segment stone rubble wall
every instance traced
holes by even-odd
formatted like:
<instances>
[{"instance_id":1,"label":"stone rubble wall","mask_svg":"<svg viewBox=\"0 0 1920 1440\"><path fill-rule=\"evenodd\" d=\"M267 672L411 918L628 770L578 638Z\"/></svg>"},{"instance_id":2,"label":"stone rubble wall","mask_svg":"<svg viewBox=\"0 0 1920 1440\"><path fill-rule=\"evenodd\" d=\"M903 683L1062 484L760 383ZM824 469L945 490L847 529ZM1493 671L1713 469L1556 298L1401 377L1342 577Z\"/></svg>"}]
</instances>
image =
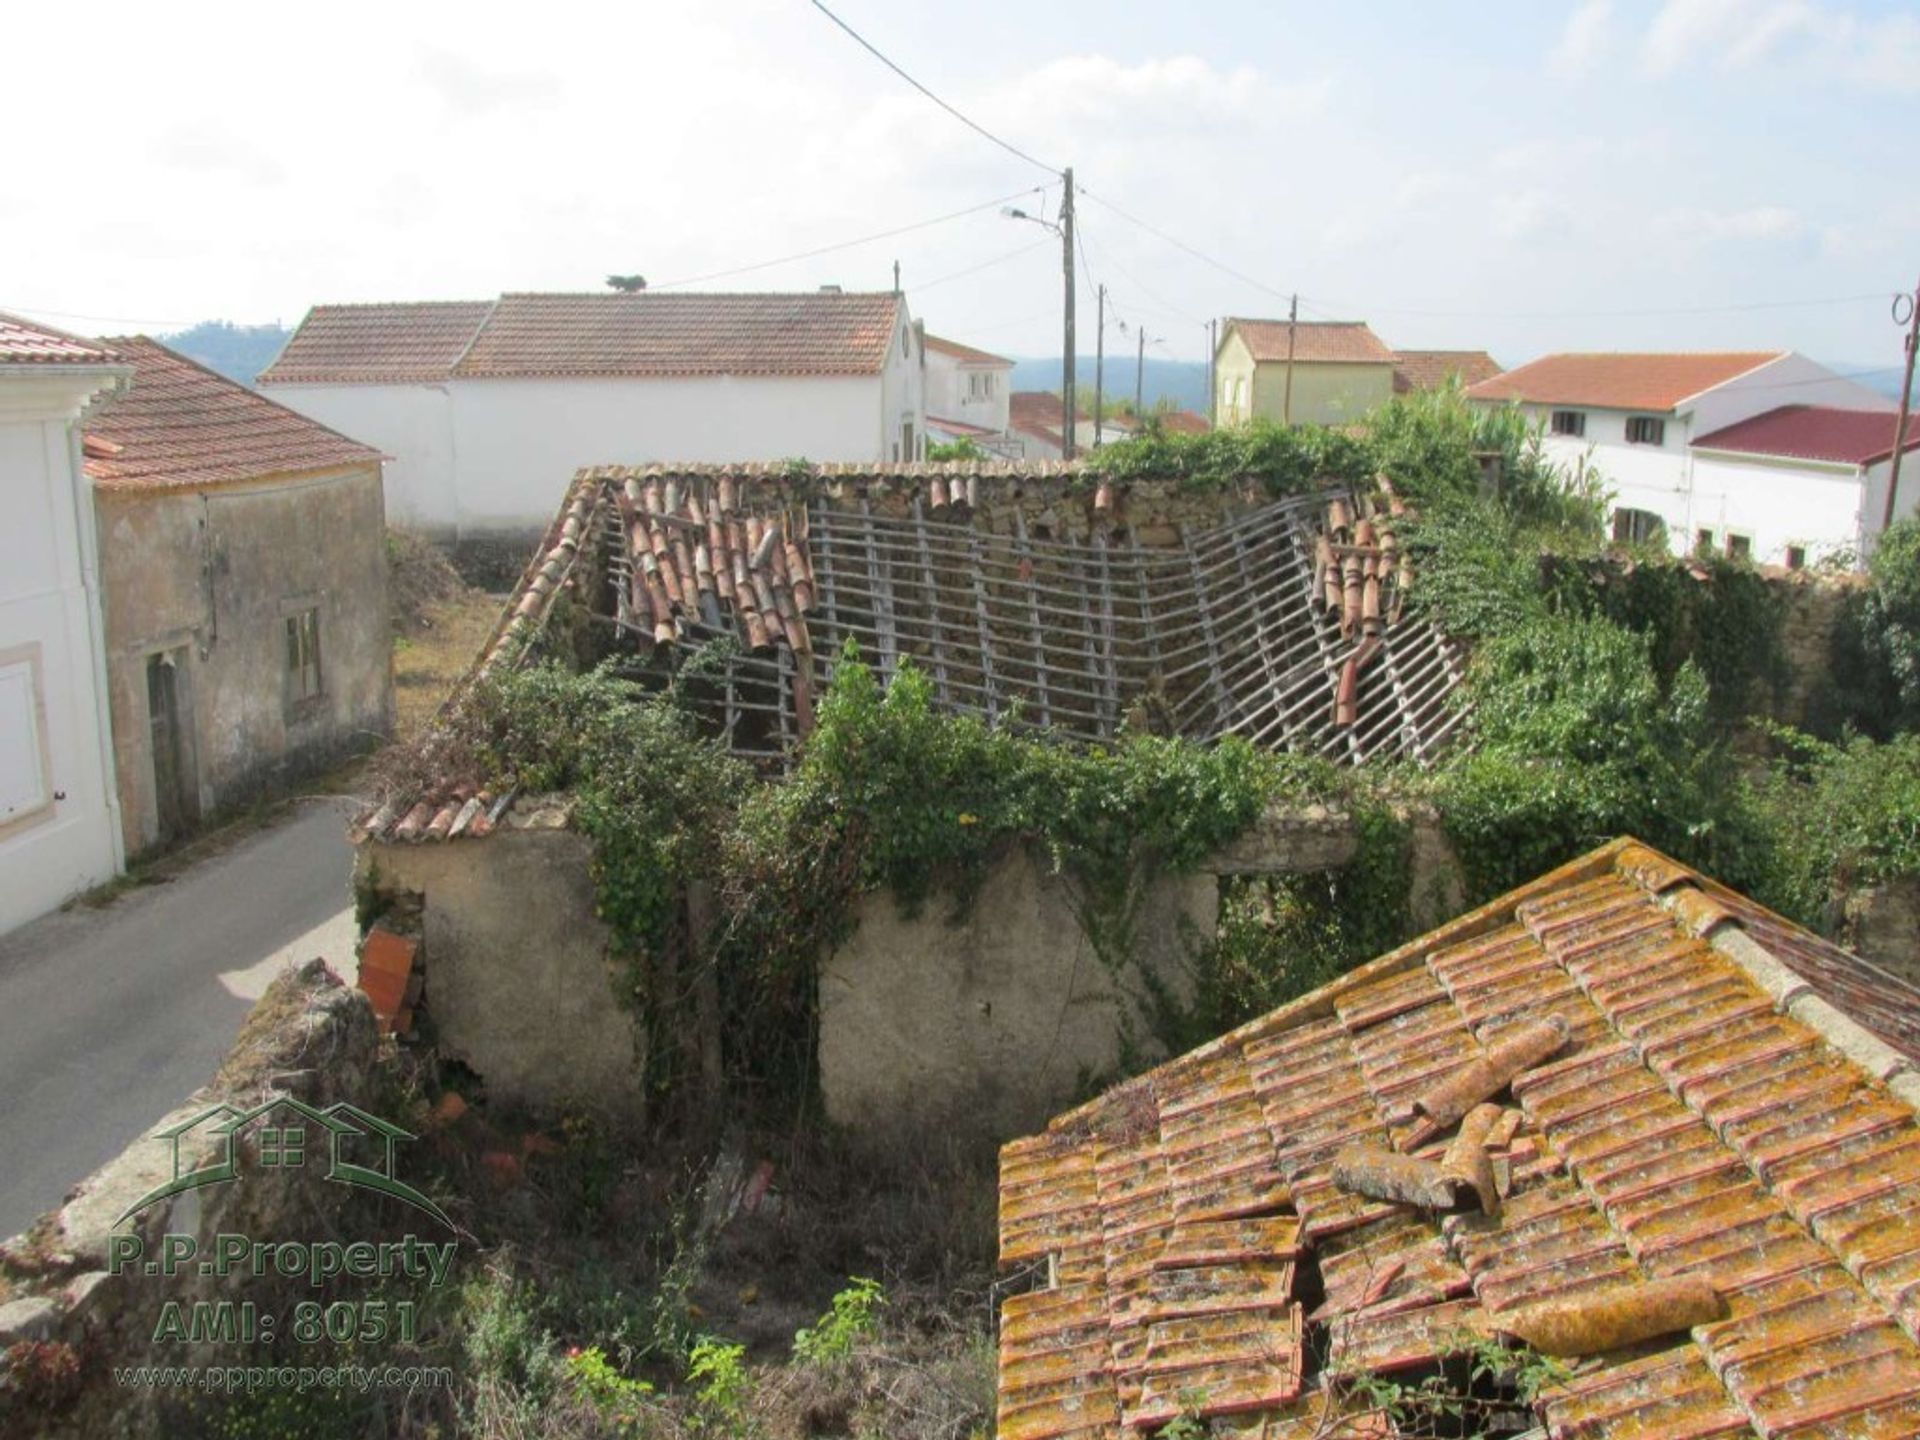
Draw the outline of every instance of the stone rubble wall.
<instances>
[{"instance_id":1,"label":"stone rubble wall","mask_svg":"<svg viewBox=\"0 0 1920 1440\"><path fill-rule=\"evenodd\" d=\"M316 1176L298 1182L247 1168L237 1181L183 1193L156 1203L123 1224L115 1223L127 1207L175 1174L171 1147L161 1134L223 1101L245 1109L281 1094L321 1109L343 1100L361 1105L375 1088L380 1046L371 1007L316 959L278 976L251 1013L217 1077L120 1154L73 1188L64 1203L0 1246L0 1352L41 1341L69 1347L81 1359L80 1394L49 1412L0 1387L0 1433L10 1435L146 1437L180 1433L172 1406L184 1397L163 1387L116 1386L109 1369L129 1365L222 1365L240 1363L232 1344L155 1345L153 1331L161 1304L237 1298L236 1280L202 1276L192 1267L173 1279L155 1279L128 1269L109 1274L109 1237L137 1232L150 1258L167 1232L192 1234L207 1254L217 1233L241 1233L264 1239L361 1238L358 1226L339 1223L361 1192ZM213 1138L203 1130L195 1142L181 1144L181 1173L209 1164L217 1155ZM326 1155L325 1136L309 1134L307 1142L317 1157Z\"/></svg>"}]
</instances>

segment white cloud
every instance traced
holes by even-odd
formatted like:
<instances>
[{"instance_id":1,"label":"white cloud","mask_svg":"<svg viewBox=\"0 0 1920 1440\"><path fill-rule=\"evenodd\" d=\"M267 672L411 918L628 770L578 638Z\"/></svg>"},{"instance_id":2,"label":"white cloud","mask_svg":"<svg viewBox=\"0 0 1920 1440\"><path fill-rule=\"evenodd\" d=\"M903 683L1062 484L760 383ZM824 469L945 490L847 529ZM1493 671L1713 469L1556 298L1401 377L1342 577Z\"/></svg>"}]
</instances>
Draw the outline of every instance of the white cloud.
<instances>
[{"instance_id":1,"label":"white cloud","mask_svg":"<svg viewBox=\"0 0 1920 1440\"><path fill-rule=\"evenodd\" d=\"M1847 9L1806 0L1666 0L1646 34L1641 53L1642 69L1651 76L1669 76L1696 65L1736 72L1774 61L1792 65L1801 75L1895 92L1920 91L1920 19L1909 13L1867 18Z\"/></svg>"},{"instance_id":2,"label":"white cloud","mask_svg":"<svg viewBox=\"0 0 1920 1440\"><path fill-rule=\"evenodd\" d=\"M1493 196L1490 211L1490 231L1497 238L1525 243L1558 237L1570 233L1574 213L1566 201L1556 194L1539 189Z\"/></svg>"},{"instance_id":3,"label":"white cloud","mask_svg":"<svg viewBox=\"0 0 1920 1440\"><path fill-rule=\"evenodd\" d=\"M1779 241L1797 239L1809 231L1805 220L1797 210L1780 206L1755 206L1733 210L1715 210L1703 208L1684 208L1667 211L1654 218L1655 228L1671 238L1704 242L1733 241Z\"/></svg>"},{"instance_id":4,"label":"white cloud","mask_svg":"<svg viewBox=\"0 0 1920 1440\"><path fill-rule=\"evenodd\" d=\"M1586 0L1568 18L1558 43L1549 56L1549 68L1553 73L1565 76L1581 76L1591 71L1612 46L1612 0Z\"/></svg>"}]
</instances>

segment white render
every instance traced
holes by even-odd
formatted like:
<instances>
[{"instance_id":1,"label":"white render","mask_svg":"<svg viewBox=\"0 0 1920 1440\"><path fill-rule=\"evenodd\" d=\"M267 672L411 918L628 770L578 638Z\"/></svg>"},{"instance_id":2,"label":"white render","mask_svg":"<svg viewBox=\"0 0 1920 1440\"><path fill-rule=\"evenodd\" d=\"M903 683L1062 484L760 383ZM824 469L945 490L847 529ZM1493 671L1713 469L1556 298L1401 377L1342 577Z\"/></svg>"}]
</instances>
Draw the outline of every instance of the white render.
<instances>
[{"instance_id":1,"label":"white render","mask_svg":"<svg viewBox=\"0 0 1920 1440\"><path fill-rule=\"evenodd\" d=\"M1004 436L1009 429L1013 363L1008 360L978 361L957 356L930 345L926 352L926 415L976 426Z\"/></svg>"},{"instance_id":2,"label":"white render","mask_svg":"<svg viewBox=\"0 0 1920 1440\"><path fill-rule=\"evenodd\" d=\"M94 505L79 453L78 419L96 396L125 382L125 366L0 363L0 486L9 500L9 523L0 530L0 790L7 813L0 815L0 933L13 928L118 873L123 864L107 710Z\"/></svg>"},{"instance_id":3,"label":"white render","mask_svg":"<svg viewBox=\"0 0 1920 1440\"><path fill-rule=\"evenodd\" d=\"M749 376L526 378L462 377L432 383L272 384L266 391L274 400L386 453L386 506L393 523L445 540L536 535L549 523L572 476L581 466L659 462L814 461L875 462L924 458L926 439L922 345L902 303L886 362L878 374L850 376Z\"/></svg>"},{"instance_id":4,"label":"white render","mask_svg":"<svg viewBox=\"0 0 1920 1440\"><path fill-rule=\"evenodd\" d=\"M1878 525L1877 511L1863 531L1858 506L1831 488L1829 470L1815 462L1770 462L1772 469L1755 483L1751 464L1737 475L1718 459L1709 466L1695 445L1697 438L1786 404L1805 404L1880 411L1897 408L1888 398L1795 353L1787 353L1736 378L1688 398L1668 410L1633 411L1572 404L1523 403L1518 407L1540 431L1544 454L1565 470L1584 463L1598 472L1610 494L1609 515L1624 507L1661 516L1675 554L1692 551L1697 531L1713 530L1715 548L1725 554L1729 533L1748 537L1756 562L1778 563L1789 545L1805 544L1824 554L1843 547L1863 553ZM1628 443L1628 421L1639 414L1665 420L1663 444ZM1551 414L1558 410L1576 410L1585 416L1585 436L1574 438L1551 434Z\"/></svg>"},{"instance_id":5,"label":"white render","mask_svg":"<svg viewBox=\"0 0 1920 1440\"><path fill-rule=\"evenodd\" d=\"M1756 563L1784 565L1789 547L1801 548L1807 565L1829 560L1861 561L1868 556L1884 515L1890 460L1867 467L1837 462L1716 451L1695 446L1692 469L1695 530L1712 529L1718 552L1725 553L1728 535L1745 536ZM1907 453L1895 519L1913 515L1920 506L1920 457Z\"/></svg>"}]
</instances>

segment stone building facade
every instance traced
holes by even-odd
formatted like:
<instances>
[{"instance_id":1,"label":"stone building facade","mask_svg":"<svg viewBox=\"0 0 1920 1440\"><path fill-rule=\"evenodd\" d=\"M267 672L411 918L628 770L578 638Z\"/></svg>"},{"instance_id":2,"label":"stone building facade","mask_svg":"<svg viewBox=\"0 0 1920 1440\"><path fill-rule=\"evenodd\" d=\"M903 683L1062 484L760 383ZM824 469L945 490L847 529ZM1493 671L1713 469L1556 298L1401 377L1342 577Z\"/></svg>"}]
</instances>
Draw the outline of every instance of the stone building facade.
<instances>
[{"instance_id":1,"label":"stone building facade","mask_svg":"<svg viewBox=\"0 0 1920 1440\"><path fill-rule=\"evenodd\" d=\"M134 366L133 385L90 418L84 448L94 491L101 547L108 692L123 832L129 855L177 839L211 817L377 744L389 731L392 701L381 458L378 453L225 380L149 339L111 341Z\"/></svg>"}]
</instances>

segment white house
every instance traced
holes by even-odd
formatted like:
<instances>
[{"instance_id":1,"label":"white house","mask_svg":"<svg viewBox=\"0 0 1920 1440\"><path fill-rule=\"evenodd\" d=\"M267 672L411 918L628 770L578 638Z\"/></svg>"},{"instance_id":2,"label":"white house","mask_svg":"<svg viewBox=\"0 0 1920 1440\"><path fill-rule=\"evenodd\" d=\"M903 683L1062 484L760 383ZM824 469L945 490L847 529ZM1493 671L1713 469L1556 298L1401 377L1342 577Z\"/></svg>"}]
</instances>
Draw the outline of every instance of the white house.
<instances>
[{"instance_id":1,"label":"white house","mask_svg":"<svg viewBox=\"0 0 1920 1440\"><path fill-rule=\"evenodd\" d=\"M996 454L1016 459L1024 456L1024 447L1010 434L1010 409L1013 360L929 334L925 335L925 404L928 428L939 438L950 440L967 439Z\"/></svg>"},{"instance_id":2,"label":"white house","mask_svg":"<svg viewBox=\"0 0 1920 1440\"><path fill-rule=\"evenodd\" d=\"M1760 534L1779 535L1783 554L1801 511L1782 512L1757 498L1729 507L1719 489L1703 490L1694 441L1782 405L1799 404L1883 412L1894 408L1887 398L1791 351L1691 353L1579 353L1550 355L1470 387L1468 396L1479 403L1516 405L1543 430L1543 446L1550 459L1566 466L1590 462L1613 493L1611 517L1615 534L1620 539L1645 539L1663 526L1675 552L1707 548L1769 558L1756 542Z\"/></svg>"},{"instance_id":3,"label":"white house","mask_svg":"<svg viewBox=\"0 0 1920 1440\"><path fill-rule=\"evenodd\" d=\"M902 295L828 290L794 294L507 294L492 302L320 306L313 309L260 380L276 400L387 452L387 512L397 522L448 540L524 539L541 533L574 470L616 455L629 462L805 458L820 462L913 460L924 455L923 347Z\"/></svg>"},{"instance_id":4,"label":"white house","mask_svg":"<svg viewBox=\"0 0 1920 1440\"><path fill-rule=\"evenodd\" d=\"M1728 545L1760 561L1795 568L1836 556L1867 557L1884 523L1898 415L1891 412L1788 404L1697 438L1692 445L1695 537L1708 546ZM1920 506L1920 423L1912 423L1904 443L1903 470L1893 518L1912 516Z\"/></svg>"},{"instance_id":5,"label":"white house","mask_svg":"<svg viewBox=\"0 0 1920 1440\"><path fill-rule=\"evenodd\" d=\"M123 386L131 370L110 350L0 314L0 491L7 500L7 524L0 528L0 932L12 928L117 873L123 865L107 705L100 581L94 507L80 452L78 420L96 399Z\"/></svg>"}]
</instances>

